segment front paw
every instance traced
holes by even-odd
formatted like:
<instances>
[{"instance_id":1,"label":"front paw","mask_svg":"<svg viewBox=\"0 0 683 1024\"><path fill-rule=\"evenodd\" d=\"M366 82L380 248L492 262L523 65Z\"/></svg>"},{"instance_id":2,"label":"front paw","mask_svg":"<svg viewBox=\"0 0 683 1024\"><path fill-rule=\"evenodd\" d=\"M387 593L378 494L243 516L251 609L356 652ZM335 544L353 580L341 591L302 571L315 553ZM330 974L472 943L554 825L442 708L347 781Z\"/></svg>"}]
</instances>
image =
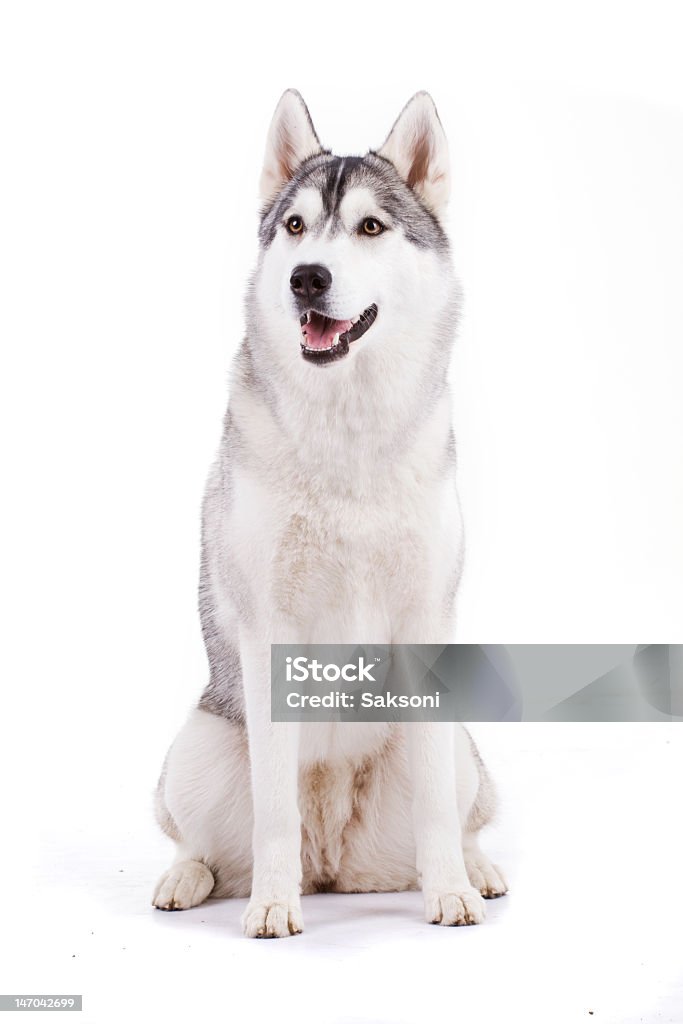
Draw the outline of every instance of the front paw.
<instances>
[{"instance_id":1,"label":"front paw","mask_svg":"<svg viewBox=\"0 0 683 1024\"><path fill-rule=\"evenodd\" d=\"M425 915L427 922L447 926L452 926L478 924L482 922L485 916L484 902L479 892L471 887L464 887L455 891L444 891L429 889L424 891Z\"/></svg>"},{"instance_id":2,"label":"front paw","mask_svg":"<svg viewBox=\"0 0 683 1024\"><path fill-rule=\"evenodd\" d=\"M254 938L278 938L298 934L303 931L303 919L299 896L280 899L256 899L252 897L242 917L242 926L246 936Z\"/></svg>"}]
</instances>

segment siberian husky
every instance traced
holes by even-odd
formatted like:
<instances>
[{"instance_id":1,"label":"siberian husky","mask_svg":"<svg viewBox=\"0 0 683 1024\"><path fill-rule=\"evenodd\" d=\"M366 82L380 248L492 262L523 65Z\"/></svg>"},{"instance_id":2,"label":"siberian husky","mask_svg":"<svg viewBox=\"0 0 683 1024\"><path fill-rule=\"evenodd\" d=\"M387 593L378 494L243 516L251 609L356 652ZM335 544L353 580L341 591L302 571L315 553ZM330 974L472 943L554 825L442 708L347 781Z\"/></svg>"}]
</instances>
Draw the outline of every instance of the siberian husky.
<instances>
[{"instance_id":1,"label":"siberian husky","mask_svg":"<svg viewBox=\"0 0 683 1024\"><path fill-rule=\"evenodd\" d=\"M484 918L484 901L507 891L502 874L481 851L476 835L494 811L494 788L469 734L459 724L277 724L270 721L270 645L274 643L441 643L451 641L462 545L447 372L459 301L442 220L450 188L446 138L430 96L420 92L406 105L381 148L362 157L337 157L321 146L302 97L291 89L282 96L269 129L261 186L260 253L248 290L245 337L237 356L222 440L204 499L199 603L211 677L200 701L170 749L159 782L156 804L160 826L177 844L176 860L157 885L152 904L165 911L187 909L210 897L251 897L241 922L249 937L284 937L303 931L301 893L407 890L422 886L426 921L444 925L477 924Z\"/></svg>"}]
</instances>

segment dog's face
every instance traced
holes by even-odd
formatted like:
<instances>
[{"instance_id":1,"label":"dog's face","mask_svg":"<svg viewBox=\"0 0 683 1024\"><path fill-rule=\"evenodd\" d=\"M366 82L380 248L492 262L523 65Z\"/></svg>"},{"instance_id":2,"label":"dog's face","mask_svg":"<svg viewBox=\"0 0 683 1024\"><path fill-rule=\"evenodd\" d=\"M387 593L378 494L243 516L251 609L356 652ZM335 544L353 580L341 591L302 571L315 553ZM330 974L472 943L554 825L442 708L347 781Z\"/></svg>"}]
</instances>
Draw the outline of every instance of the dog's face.
<instances>
[{"instance_id":1,"label":"dog's face","mask_svg":"<svg viewBox=\"0 0 683 1024\"><path fill-rule=\"evenodd\" d=\"M346 365L363 351L391 349L391 355L416 355L423 337L452 306L453 288L447 240L440 221L448 195L449 178L447 144L432 101L426 94L418 94L403 111L382 148L363 157L337 157L322 149L300 94L289 90L281 99L270 128L261 185L264 204L260 233L262 255L254 284L256 305L281 362L318 367Z\"/></svg>"}]
</instances>

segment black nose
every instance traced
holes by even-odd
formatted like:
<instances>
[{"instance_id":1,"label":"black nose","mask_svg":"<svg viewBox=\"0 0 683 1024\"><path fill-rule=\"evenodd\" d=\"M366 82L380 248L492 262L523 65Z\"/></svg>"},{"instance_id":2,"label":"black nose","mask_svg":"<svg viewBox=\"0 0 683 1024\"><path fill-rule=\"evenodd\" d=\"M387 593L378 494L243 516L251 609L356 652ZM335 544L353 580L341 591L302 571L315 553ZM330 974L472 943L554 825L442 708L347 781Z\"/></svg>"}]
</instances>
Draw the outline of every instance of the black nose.
<instances>
[{"instance_id":1,"label":"black nose","mask_svg":"<svg viewBox=\"0 0 683 1024\"><path fill-rule=\"evenodd\" d=\"M290 278L290 286L292 291L296 296L306 300L310 305L316 299L322 296L330 287L332 280L332 275L326 267L316 264L308 264L295 267Z\"/></svg>"}]
</instances>

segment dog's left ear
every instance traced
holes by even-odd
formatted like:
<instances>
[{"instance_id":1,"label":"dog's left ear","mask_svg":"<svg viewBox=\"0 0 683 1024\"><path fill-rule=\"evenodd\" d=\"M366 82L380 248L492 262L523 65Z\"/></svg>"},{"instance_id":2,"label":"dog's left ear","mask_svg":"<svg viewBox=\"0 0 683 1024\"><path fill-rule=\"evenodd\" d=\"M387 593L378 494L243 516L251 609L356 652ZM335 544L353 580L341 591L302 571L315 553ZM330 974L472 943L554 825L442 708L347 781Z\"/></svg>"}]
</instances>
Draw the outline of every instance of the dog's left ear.
<instances>
[{"instance_id":1,"label":"dog's left ear","mask_svg":"<svg viewBox=\"0 0 683 1024\"><path fill-rule=\"evenodd\" d=\"M407 104L399 116L383 146L377 151L378 155L387 159L394 165L400 175L435 215L441 216L445 210L450 190L450 177L448 144L432 98L427 92L418 92Z\"/></svg>"},{"instance_id":2,"label":"dog's left ear","mask_svg":"<svg viewBox=\"0 0 683 1024\"><path fill-rule=\"evenodd\" d=\"M301 163L309 157L323 151L307 108L300 94L295 89L288 89L281 97L272 119L268 134L264 163L260 183L261 197L264 203L269 203L283 186L293 177Z\"/></svg>"}]
</instances>

